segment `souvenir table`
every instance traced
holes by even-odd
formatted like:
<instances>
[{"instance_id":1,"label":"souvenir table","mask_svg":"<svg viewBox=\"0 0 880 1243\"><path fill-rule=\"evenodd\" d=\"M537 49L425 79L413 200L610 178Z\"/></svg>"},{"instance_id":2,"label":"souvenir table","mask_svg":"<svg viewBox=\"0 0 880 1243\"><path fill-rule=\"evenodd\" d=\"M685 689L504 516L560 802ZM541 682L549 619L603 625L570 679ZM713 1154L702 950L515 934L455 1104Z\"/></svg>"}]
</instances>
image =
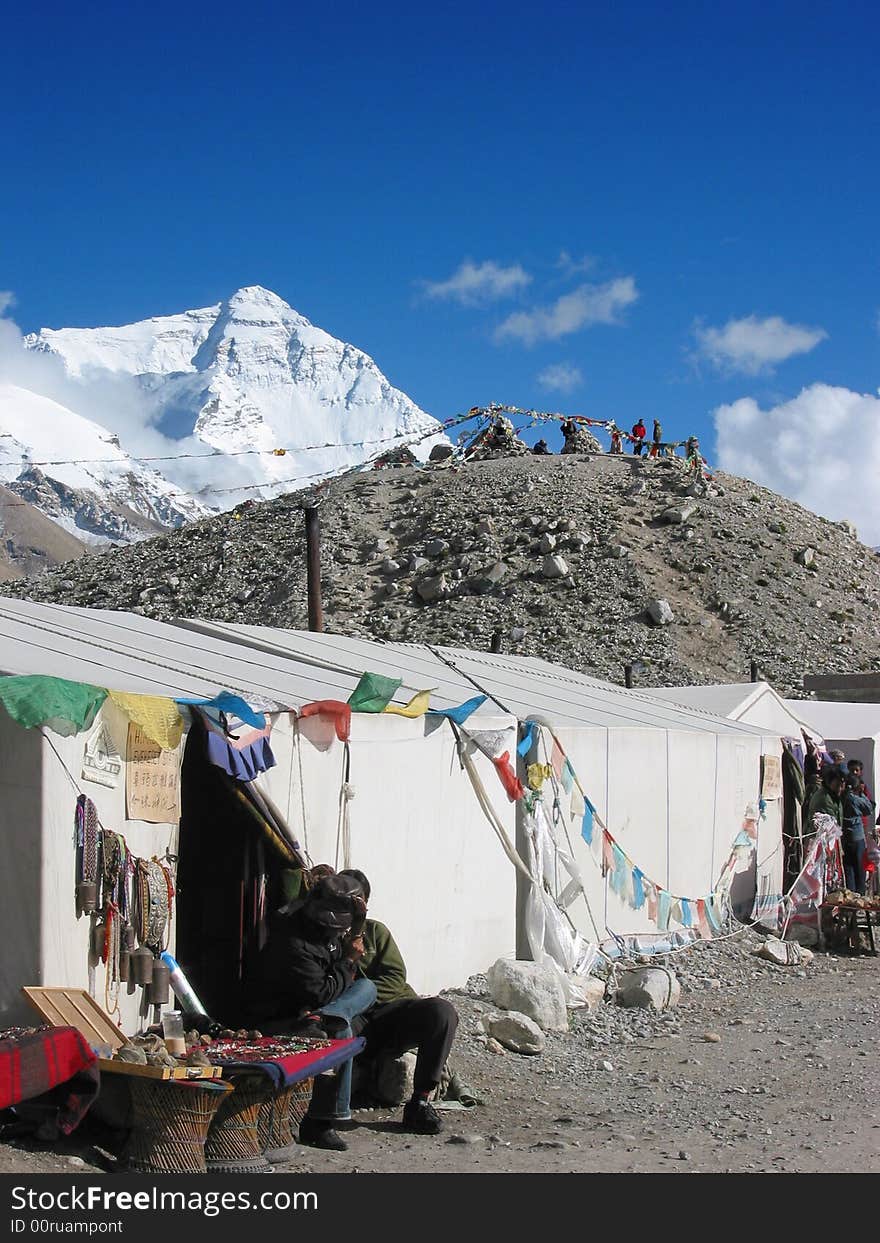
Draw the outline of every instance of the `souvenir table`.
<instances>
[{"instance_id":1,"label":"souvenir table","mask_svg":"<svg viewBox=\"0 0 880 1243\"><path fill-rule=\"evenodd\" d=\"M64 1135L68 1134L77 1126L98 1094L99 1078L95 1056L82 1034L72 1026L53 1026L40 1028L11 1028L0 1032L0 1110L38 1098L54 1116L57 1127Z\"/></svg>"},{"instance_id":2,"label":"souvenir table","mask_svg":"<svg viewBox=\"0 0 880 1243\"><path fill-rule=\"evenodd\" d=\"M205 1144L206 1169L216 1172L250 1172L271 1169L266 1154L280 1160L295 1140L294 1131L308 1107L313 1076L337 1069L361 1050L364 1044L362 1037L337 1040L284 1036L247 1040L231 1039L214 1041L204 1051L213 1066L222 1068L223 1077L236 1090L222 1102L210 1126Z\"/></svg>"},{"instance_id":3,"label":"souvenir table","mask_svg":"<svg viewBox=\"0 0 880 1243\"><path fill-rule=\"evenodd\" d=\"M876 956L877 952L873 930L873 916L880 908L877 898L863 898L848 891L836 891L828 894L821 906L822 931L824 938L833 944L840 941L845 937L848 945L858 947L860 933L864 932L870 948L868 952Z\"/></svg>"}]
</instances>

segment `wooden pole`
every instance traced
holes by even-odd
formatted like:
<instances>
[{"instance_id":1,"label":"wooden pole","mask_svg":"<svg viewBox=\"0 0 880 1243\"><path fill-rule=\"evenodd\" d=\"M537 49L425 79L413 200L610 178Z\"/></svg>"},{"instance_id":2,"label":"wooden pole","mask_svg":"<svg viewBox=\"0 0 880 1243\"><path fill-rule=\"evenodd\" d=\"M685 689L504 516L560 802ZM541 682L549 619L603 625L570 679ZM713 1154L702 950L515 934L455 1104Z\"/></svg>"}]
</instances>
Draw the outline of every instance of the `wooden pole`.
<instances>
[{"instance_id":1,"label":"wooden pole","mask_svg":"<svg viewBox=\"0 0 880 1243\"><path fill-rule=\"evenodd\" d=\"M626 688L631 689L633 684L633 666L627 663L624 667L624 680Z\"/></svg>"},{"instance_id":2,"label":"wooden pole","mask_svg":"<svg viewBox=\"0 0 880 1243\"><path fill-rule=\"evenodd\" d=\"M759 669L756 661L752 660L750 663L750 679L752 683L756 683L759 679Z\"/></svg>"},{"instance_id":3,"label":"wooden pole","mask_svg":"<svg viewBox=\"0 0 880 1243\"><path fill-rule=\"evenodd\" d=\"M307 567L308 626L310 631L323 632L324 628L321 587L320 540L320 527L317 506L304 507L306 537Z\"/></svg>"},{"instance_id":4,"label":"wooden pole","mask_svg":"<svg viewBox=\"0 0 880 1243\"><path fill-rule=\"evenodd\" d=\"M492 636L490 646L490 652L497 654L502 652L502 648L503 634L501 630L496 630Z\"/></svg>"}]
</instances>

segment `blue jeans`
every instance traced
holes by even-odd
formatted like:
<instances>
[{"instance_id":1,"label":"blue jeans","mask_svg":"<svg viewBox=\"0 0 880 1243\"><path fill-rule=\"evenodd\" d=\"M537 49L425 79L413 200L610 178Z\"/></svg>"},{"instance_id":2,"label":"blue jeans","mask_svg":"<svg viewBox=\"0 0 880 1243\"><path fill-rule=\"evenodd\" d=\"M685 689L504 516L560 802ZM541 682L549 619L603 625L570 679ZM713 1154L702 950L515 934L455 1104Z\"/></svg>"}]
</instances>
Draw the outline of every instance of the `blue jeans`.
<instances>
[{"instance_id":1,"label":"blue jeans","mask_svg":"<svg viewBox=\"0 0 880 1243\"><path fill-rule=\"evenodd\" d=\"M349 1058L338 1070L335 1076L317 1075L307 1115L313 1119L330 1122L346 1120L351 1117L350 1104L353 1059ZM321 1008L319 1014L335 1016L348 1020L348 1024L338 1035L338 1039L352 1037L350 1022L354 1017L367 1011L376 1001L376 988L373 982L365 978L359 978L333 1001Z\"/></svg>"}]
</instances>

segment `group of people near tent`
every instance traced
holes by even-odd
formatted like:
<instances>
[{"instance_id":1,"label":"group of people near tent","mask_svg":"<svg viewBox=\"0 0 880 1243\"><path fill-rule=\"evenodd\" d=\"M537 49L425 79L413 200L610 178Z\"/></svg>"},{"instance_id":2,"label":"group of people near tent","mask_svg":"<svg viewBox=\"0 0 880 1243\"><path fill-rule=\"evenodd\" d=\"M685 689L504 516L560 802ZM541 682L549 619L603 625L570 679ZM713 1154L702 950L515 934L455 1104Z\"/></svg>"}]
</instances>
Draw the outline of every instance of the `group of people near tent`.
<instances>
[{"instance_id":1,"label":"group of people near tent","mask_svg":"<svg viewBox=\"0 0 880 1243\"><path fill-rule=\"evenodd\" d=\"M843 751L835 750L823 754L812 739L805 734L806 751L803 765L804 787L802 823L802 853L805 858L815 832L814 817L817 813L831 816L843 830L842 845L843 863L847 889L865 896L869 880L876 885L880 860L880 846L878 842L877 809L871 793L864 781L863 763L855 758L847 759Z\"/></svg>"},{"instance_id":2,"label":"group of people near tent","mask_svg":"<svg viewBox=\"0 0 880 1243\"><path fill-rule=\"evenodd\" d=\"M344 1038L359 1034L367 1042L361 1057L375 1062L376 1057L416 1050L413 1094L403 1109L402 1129L419 1134L437 1134L443 1127L430 1099L440 1084L458 1024L457 1012L446 999L418 996L408 983L404 961L388 927L366 916L372 888L363 872L352 869L337 873L328 865L318 865L310 871L311 886L304 896L281 908L272 919L267 939L245 984L245 1020L269 1036L290 1033ZM350 1060L334 1077L318 1076L299 1134L300 1143L332 1150L345 1150L347 1144L337 1131L351 1121L352 1065Z\"/></svg>"},{"instance_id":3,"label":"group of people near tent","mask_svg":"<svg viewBox=\"0 0 880 1243\"><path fill-rule=\"evenodd\" d=\"M646 457L674 456L676 444L664 442L662 425L659 419L653 419L652 435L649 441L645 421L640 416L628 435L634 456L641 457L644 451ZM562 454L595 451L592 445L586 446L577 440L583 433L574 419L564 419L561 425L564 441ZM691 435L685 443L685 456L687 463L702 462L698 437ZM609 454L622 455L624 451L623 444L624 433L612 423L609 427L611 440ZM545 439L541 438L532 447L531 454L541 456L550 455L551 451Z\"/></svg>"}]
</instances>

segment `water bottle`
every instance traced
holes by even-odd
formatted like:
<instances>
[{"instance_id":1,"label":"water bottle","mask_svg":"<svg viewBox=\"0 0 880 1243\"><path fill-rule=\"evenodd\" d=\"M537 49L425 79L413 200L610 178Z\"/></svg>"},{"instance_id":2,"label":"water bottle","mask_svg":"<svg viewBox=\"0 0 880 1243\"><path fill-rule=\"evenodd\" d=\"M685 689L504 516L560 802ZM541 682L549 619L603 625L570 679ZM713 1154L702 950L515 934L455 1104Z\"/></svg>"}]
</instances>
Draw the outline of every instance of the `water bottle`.
<instances>
[{"instance_id":1,"label":"water bottle","mask_svg":"<svg viewBox=\"0 0 880 1243\"><path fill-rule=\"evenodd\" d=\"M161 958L170 971L170 982L172 990L185 1011L194 1014L206 1016L206 1012L199 999L176 960L170 952L166 951L162 953Z\"/></svg>"}]
</instances>

